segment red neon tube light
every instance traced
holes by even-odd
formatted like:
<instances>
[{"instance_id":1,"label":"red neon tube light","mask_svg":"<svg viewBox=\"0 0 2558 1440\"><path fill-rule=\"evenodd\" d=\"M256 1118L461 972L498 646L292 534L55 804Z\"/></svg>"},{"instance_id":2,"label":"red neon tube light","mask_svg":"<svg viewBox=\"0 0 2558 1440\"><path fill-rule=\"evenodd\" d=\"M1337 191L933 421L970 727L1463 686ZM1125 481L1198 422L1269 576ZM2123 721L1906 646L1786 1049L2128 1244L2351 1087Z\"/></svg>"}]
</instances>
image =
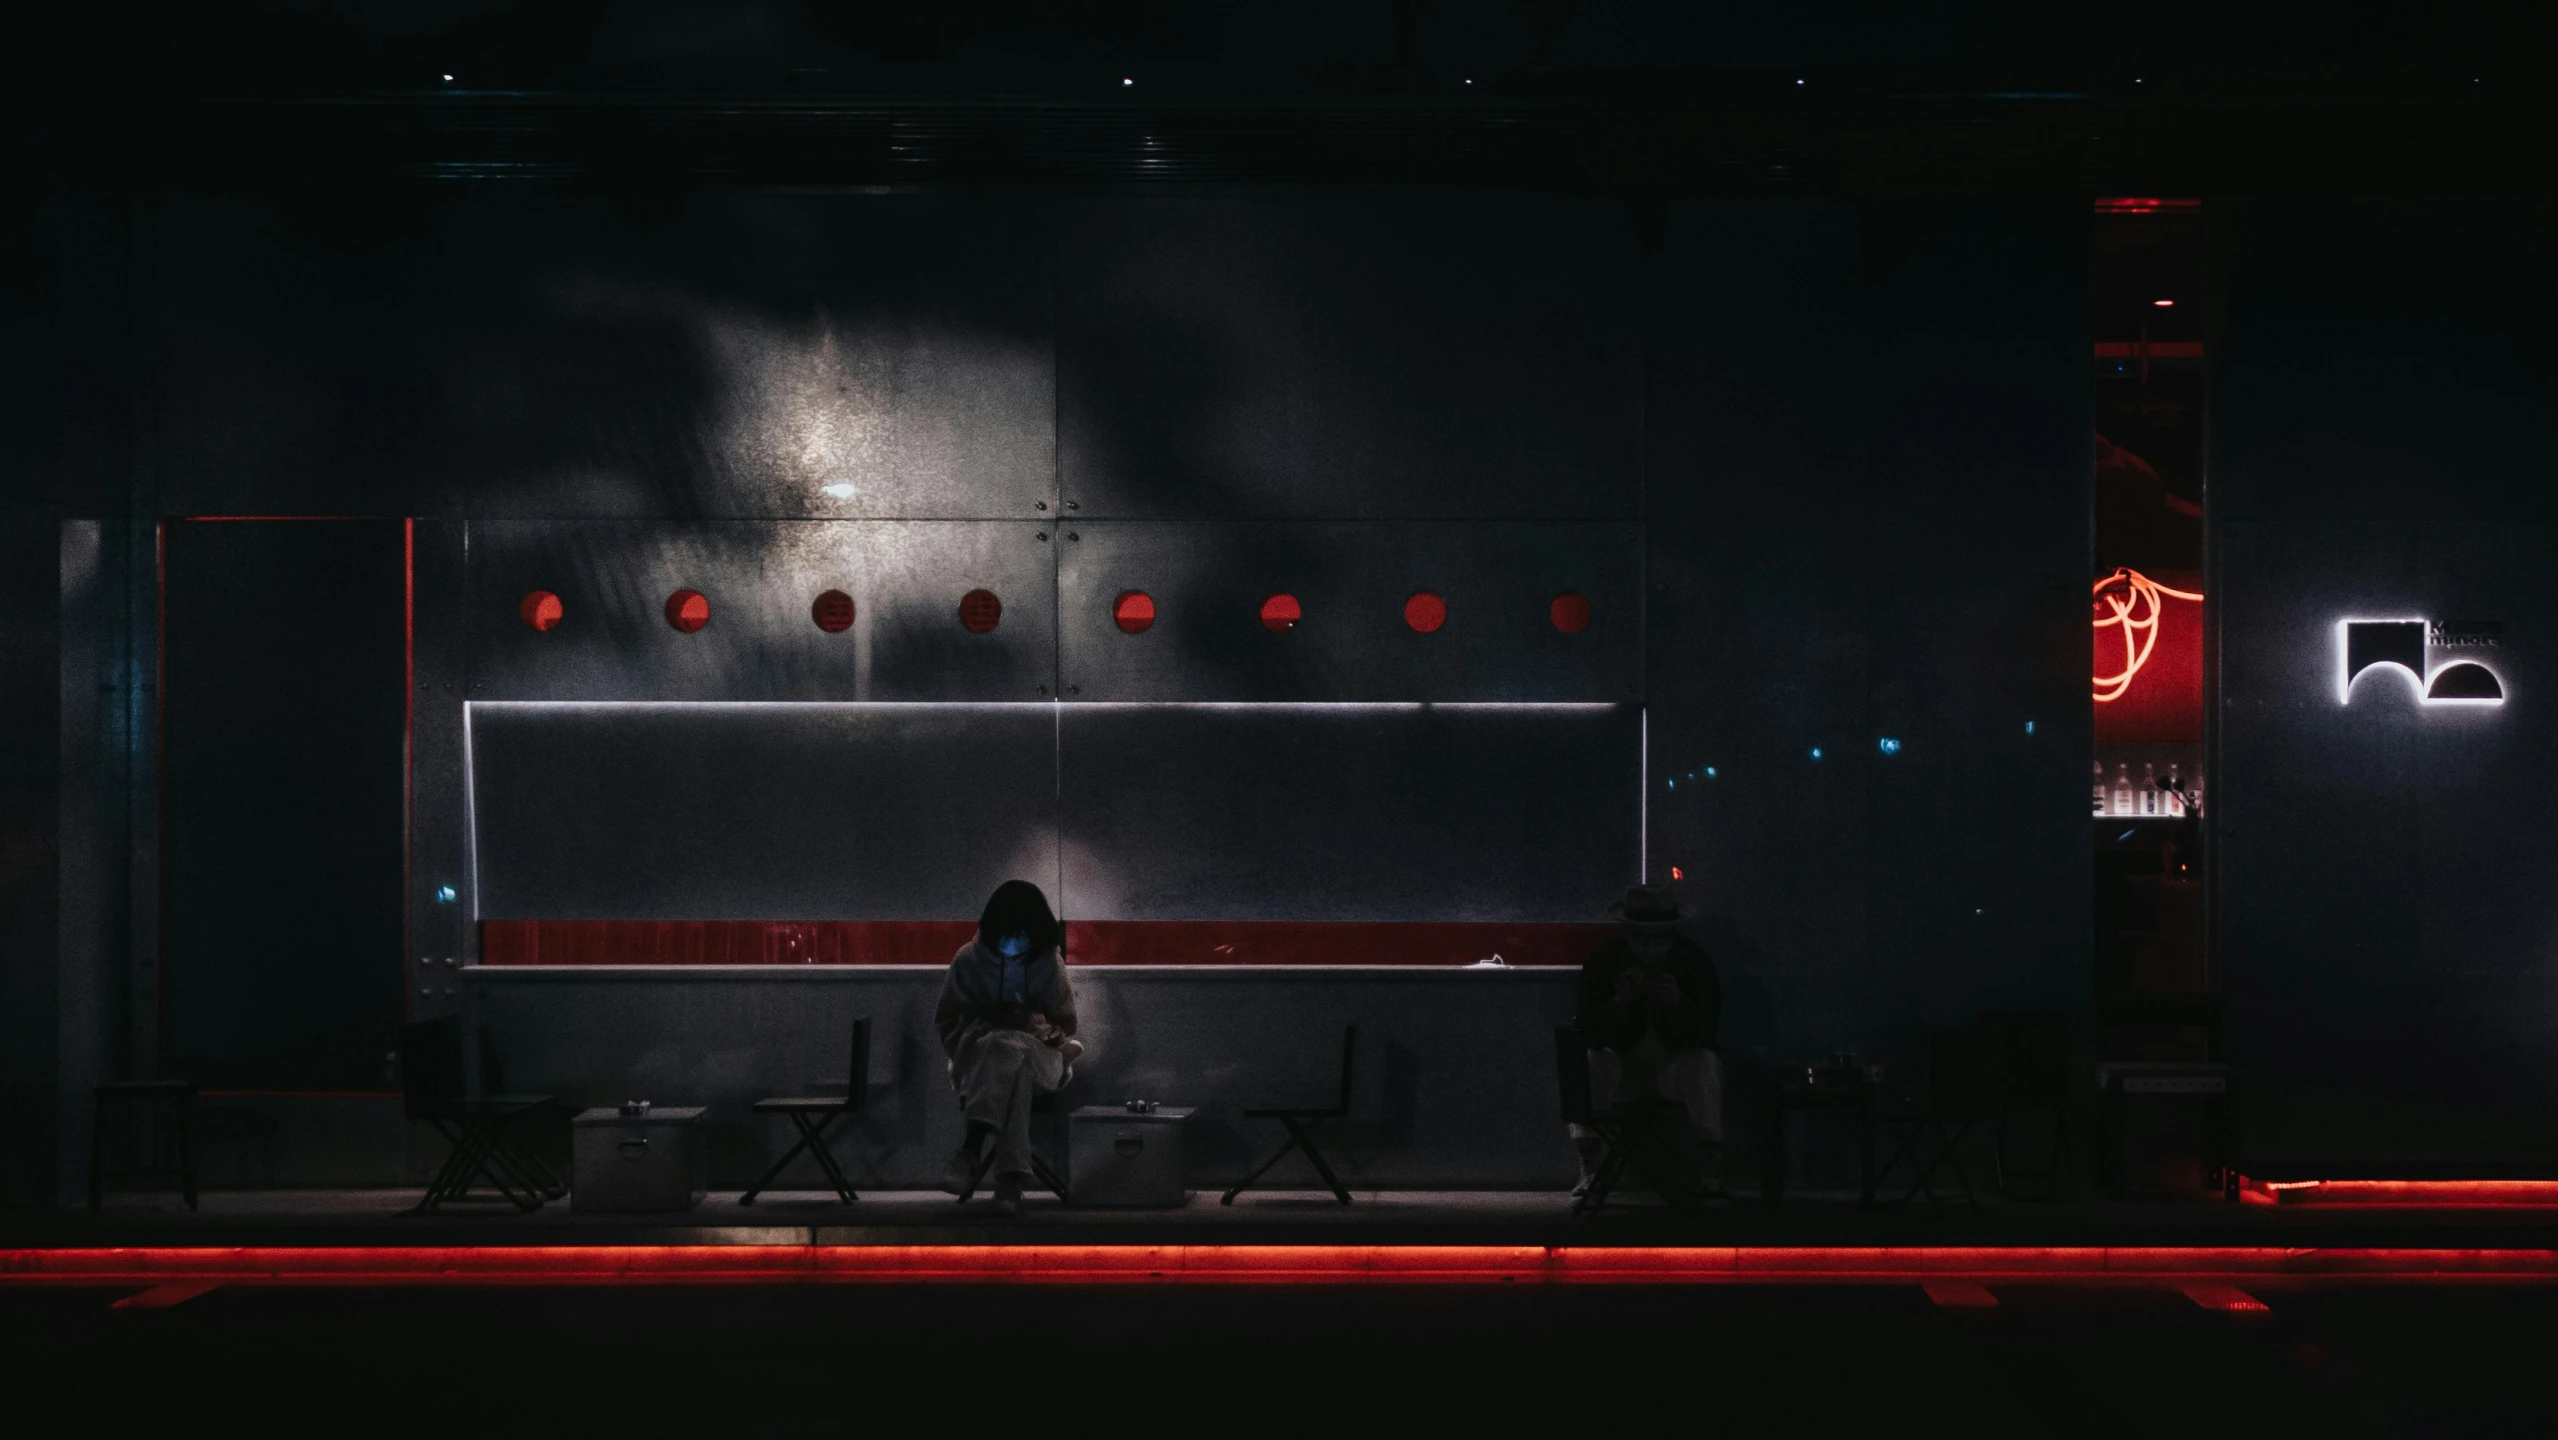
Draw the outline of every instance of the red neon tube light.
<instances>
[{"instance_id":1,"label":"red neon tube light","mask_svg":"<svg viewBox=\"0 0 2558 1440\"><path fill-rule=\"evenodd\" d=\"M2161 585L2136 570L2123 568L2092 586L2093 602L2109 612L2091 621L2097 632L2119 627L2123 646L2123 668L2116 674L2095 674L2093 700L2099 704L2110 703L2127 693L2140 670L2146 665L2157 640L2165 598L2199 602L2205 597L2199 592L2186 592Z\"/></svg>"},{"instance_id":2,"label":"red neon tube light","mask_svg":"<svg viewBox=\"0 0 2558 1440\"><path fill-rule=\"evenodd\" d=\"M2290 1206L2345 1206L2387 1208L2558 1208L2558 1179L2477 1179L2399 1180L2369 1179L2286 1181L2268 1182L2242 1178L2241 1199L2251 1203Z\"/></svg>"},{"instance_id":3,"label":"red neon tube light","mask_svg":"<svg viewBox=\"0 0 2558 1440\"><path fill-rule=\"evenodd\" d=\"M2511 1281L2558 1284L2558 1251L2539 1249L2309 1249L2290 1247L1588 1247L1360 1245L1017 1245L938 1245L152 1247L0 1250L0 1284L159 1284L186 1281L265 1285L846 1283L1581 1284L1919 1283L1944 1278L2176 1284L2194 1280Z\"/></svg>"}]
</instances>

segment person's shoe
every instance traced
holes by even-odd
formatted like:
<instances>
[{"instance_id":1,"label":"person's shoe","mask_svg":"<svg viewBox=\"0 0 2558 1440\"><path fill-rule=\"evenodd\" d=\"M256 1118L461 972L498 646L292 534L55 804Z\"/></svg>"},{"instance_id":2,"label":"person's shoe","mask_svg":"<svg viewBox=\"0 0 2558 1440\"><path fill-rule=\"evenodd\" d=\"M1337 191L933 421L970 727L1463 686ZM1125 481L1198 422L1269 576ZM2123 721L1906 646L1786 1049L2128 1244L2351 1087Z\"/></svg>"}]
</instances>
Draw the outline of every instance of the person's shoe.
<instances>
[{"instance_id":1,"label":"person's shoe","mask_svg":"<svg viewBox=\"0 0 2558 1440\"><path fill-rule=\"evenodd\" d=\"M1020 1215L1024 1188L1023 1177L1016 1175L1005 1175L999 1179L988 1207L988 1213L995 1218L1012 1218Z\"/></svg>"},{"instance_id":2,"label":"person's shoe","mask_svg":"<svg viewBox=\"0 0 2558 1440\"><path fill-rule=\"evenodd\" d=\"M1069 1071L1084 1052L1084 1047L1081 1042L1070 1038L1062 1042L1058 1049Z\"/></svg>"},{"instance_id":3,"label":"person's shoe","mask_svg":"<svg viewBox=\"0 0 2558 1440\"><path fill-rule=\"evenodd\" d=\"M977 1176L979 1160L975 1151L964 1144L954 1151L947 1165L943 1182L944 1191L954 1196L963 1196L969 1193Z\"/></svg>"}]
</instances>

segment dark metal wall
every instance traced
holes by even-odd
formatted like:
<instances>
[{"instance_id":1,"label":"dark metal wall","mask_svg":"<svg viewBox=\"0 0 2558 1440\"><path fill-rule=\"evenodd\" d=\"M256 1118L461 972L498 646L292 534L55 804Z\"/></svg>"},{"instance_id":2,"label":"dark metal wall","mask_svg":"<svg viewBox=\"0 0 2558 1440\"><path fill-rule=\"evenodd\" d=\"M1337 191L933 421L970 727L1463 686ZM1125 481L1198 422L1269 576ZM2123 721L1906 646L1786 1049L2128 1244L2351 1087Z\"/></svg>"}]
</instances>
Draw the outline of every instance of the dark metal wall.
<instances>
[{"instance_id":1,"label":"dark metal wall","mask_svg":"<svg viewBox=\"0 0 2558 1440\"><path fill-rule=\"evenodd\" d=\"M1996 1004L2079 1013L2086 1007L2089 892L2080 809L2089 738L2083 601L2088 505L2084 212L2081 205L1728 201L1673 206L1648 271L1653 302L1647 399L1651 869L1657 879L1677 868L1727 977L1726 1053L1782 1060L1851 1045L1906 1074L1922 1063L1925 1031Z\"/></svg>"},{"instance_id":2,"label":"dark metal wall","mask_svg":"<svg viewBox=\"0 0 2558 1440\"><path fill-rule=\"evenodd\" d=\"M1081 203L1069 210L1059 242L1058 445L1063 498L1086 516L1118 518L1619 518L1640 514L1641 324L1634 227L1623 203L1598 195L1306 187L1233 198L1149 198Z\"/></svg>"},{"instance_id":3,"label":"dark metal wall","mask_svg":"<svg viewBox=\"0 0 2558 1440\"><path fill-rule=\"evenodd\" d=\"M2230 293L2217 381L2216 562L2220 648L2216 825L2220 976L2229 1006L2229 1049L2248 1082L2247 1154L2261 1165L2310 1171L2543 1167L2558 1135L2558 1052L2547 950L2558 916L2548 879L2558 855L2546 818L2558 799L2552 768L2558 615L2547 581L2558 538L2545 451L2558 379L2545 339L2557 314L2544 262L2554 240L2547 212L2512 205L2359 203L2225 206L2217 235ZM2401 675L2369 674L2340 702L2336 623L2355 617L2503 622L2504 644L2488 651L2427 650L2429 665L2479 655L2505 678L2502 707L2420 706Z\"/></svg>"},{"instance_id":4,"label":"dark metal wall","mask_svg":"<svg viewBox=\"0 0 2558 1440\"><path fill-rule=\"evenodd\" d=\"M1318 188L1145 194L444 191L428 188L222 198L165 194L61 232L100 301L130 305L134 357L79 390L131 406L129 492L80 491L109 512L419 515L413 1007L461 1008L473 913L769 918L970 913L991 865L1049 866L1087 918L1592 918L1641 868L1682 885L1728 975L1727 1051L1780 1058L1847 1043L1906 1059L1927 1024L1996 1002L2076 1005L2085 965L2084 870L2074 851L2083 747L2085 412L2079 205L1725 199L1638 205L1590 192ZM465 786L465 701L1026 703L1040 730L972 751L994 711L757 712L475 708L467 729L480 783ZM1039 777L1054 807L948 830L962 863L896 841ZM893 774L870 742L949 715L906 753L942 758ZM678 634L660 609L678 585L710 599L709 625ZM1005 605L991 634L957 624L959 594L982 585ZM855 597L854 627L824 634L807 609L824 587ZM515 617L528 589L559 593L567 619L537 635ZM1130 636L1108 618L1122 589L1156 598L1156 626ZM1256 624L1260 596L1284 588L1305 605L1289 634ZM1424 588L1446 599L1445 629L1407 629L1401 601ZM1545 608L1566 589L1593 602L1590 629L1561 634ZM863 890L833 864L866 855L902 880ZM482 894L473 895L466 798L478 806ZM649 1022L681 1046L685 1001Z\"/></svg>"},{"instance_id":5,"label":"dark metal wall","mask_svg":"<svg viewBox=\"0 0 2558 1440\"><path fill-rule=\"evenodd\" d=\"M666 705L621 706L475 705L470 720L478 914L503 919L935 920L974 917L996 884L1019 876L1056 889L1055 723L1049 706Z\"/></svg>"},{"instance_id":6,"label":"dark metal wall","mask_svg":"<svg viewBox=\"0 0 2558 1440\"><path fill-rule=\"evenodd\" d=\"M49 1201L56 1186L61 1115L62 1001L60 862L61 666L60 520L43 510L10 506L0 514L0 694L0 888L0 1123L6 1124L12 1162L0 1176L0 1201L18 1204Z\"/></svg>"},{"instance_id":7,"label":"dark metal wall","mask_svg":"<svg viewBox=\"0 0 2558 1440\"><path fill-rule=\"evenodd\" d=\"M387 1088L402 1005L407 809L407 550L401 520L171 523L165 527L163 709L162 1064L211 1088L355 1091Z\"/></svg>"},{"instance_id":8,"label":"dark metal wall","mask_svg":"<svg viewBox=\"0 0 2558 1440\"><path fill-rule=\"evenodd\" d=\"M1053 534L1036 521L716 522L683 525L509 520L470 526L471 698L495 700L1046 701L1055 689L1057 625ZM692 634L676 630L664 617L668 596L688 587L705 596L710 620ZM564 614L555 631L535 632L519 619L521 597L538 589L558 595ZM827 633L812 620L812 602L827 589L849 594L856 610L850 629ZM992 630L972 633L958 620L962 597L982 588L997 597L1001 615Z\"/></svg>"}]
</instances>

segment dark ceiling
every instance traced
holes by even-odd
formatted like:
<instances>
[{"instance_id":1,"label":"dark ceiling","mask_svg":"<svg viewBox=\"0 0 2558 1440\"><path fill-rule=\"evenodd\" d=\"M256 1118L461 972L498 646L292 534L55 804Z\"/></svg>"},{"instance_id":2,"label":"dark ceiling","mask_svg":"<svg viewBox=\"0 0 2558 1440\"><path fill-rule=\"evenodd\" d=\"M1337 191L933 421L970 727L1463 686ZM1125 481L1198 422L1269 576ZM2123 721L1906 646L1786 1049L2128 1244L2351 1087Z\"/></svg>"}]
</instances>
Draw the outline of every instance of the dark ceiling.
<instances>
[{"instance_id":1,"label":"dark ceiling","mask_svg":"<svg viewBox=\"0 0 2558 1440\"><path fill-rule=\"evenodd\" d=\"M1813 184L2181 189L2359 184L2510 188L2506 156L2543 102L2548 8L2376 3L2071 5L1845 0L1786 5L1629 0L966 0L903 4L859 0L252 0L163 9L95 3L10 8L15 142L62 184L152 176L233 184L388 175L446 178L669 177L823 183L947 180L1427 180L1730 187Z\"/></svg>"}]
</instances>

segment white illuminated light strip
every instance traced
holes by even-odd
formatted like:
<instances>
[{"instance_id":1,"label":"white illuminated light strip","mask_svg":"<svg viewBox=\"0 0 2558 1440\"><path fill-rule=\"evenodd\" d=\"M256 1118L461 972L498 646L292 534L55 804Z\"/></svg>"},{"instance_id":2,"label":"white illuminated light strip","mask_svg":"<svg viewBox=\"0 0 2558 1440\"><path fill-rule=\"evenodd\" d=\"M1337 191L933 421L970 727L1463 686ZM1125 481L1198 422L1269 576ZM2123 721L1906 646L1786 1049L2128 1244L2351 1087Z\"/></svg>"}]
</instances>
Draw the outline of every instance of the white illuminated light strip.
<instances>
[{"instance_id":1,"label":"white illuminated light strip","mask_svg":"<svg viewBox=\"0 0 2558 1440\"><path fill-rule=\"evenodd\" d=\"M969 709L985 710L1074 709L1123 709L1132 708L1261 711L1373 711L1415 713L1434 710L1602 711L1629 708L1614 702L1348 702L1292 701L1256 702L1144 701L760 701L738 700L472 700L465 703L466 711L477 708L534 710L605 709Z\"/></svg>"},{"instance_id":2,"label":"white illuminated light strip","mask_svg":"<svg viewBox=\"0 0 2558 1440\"><path fill-rule=\"evenodd\" d=\"M464 916L466 930L476 935L480 892L476 808L476 773L472 718L473 703L466 701L463 707L463 772L465 783L465 818L467 905Z\"/></svg>"},{"instance_id":3,"label":"white illuminated light strip","mask_svg":"<svg viewBox=\"0 0 2558 1440\"><path fill-rule=\"evenodd\" d=\"M2351 686L2357 677L2350 672L2348 627L2358 624L2413 624L2430 629L2429 621L2415 617L2347 617L2336 622L2335 628L2339 703L2350 704ZM2435 674L2418 675L2397 661L2381 661L2368 669L2391 668L2406 676L2420 705L2431 707L2494 707L2504 704L2504 696L2484 697L2433 698L2427 693ZM2494 667L2475 660L2462 660L2451 663L2475 664L2495 677L2500 690L2509 689L2505 676Z\"/></svg>"}]
</instances>

